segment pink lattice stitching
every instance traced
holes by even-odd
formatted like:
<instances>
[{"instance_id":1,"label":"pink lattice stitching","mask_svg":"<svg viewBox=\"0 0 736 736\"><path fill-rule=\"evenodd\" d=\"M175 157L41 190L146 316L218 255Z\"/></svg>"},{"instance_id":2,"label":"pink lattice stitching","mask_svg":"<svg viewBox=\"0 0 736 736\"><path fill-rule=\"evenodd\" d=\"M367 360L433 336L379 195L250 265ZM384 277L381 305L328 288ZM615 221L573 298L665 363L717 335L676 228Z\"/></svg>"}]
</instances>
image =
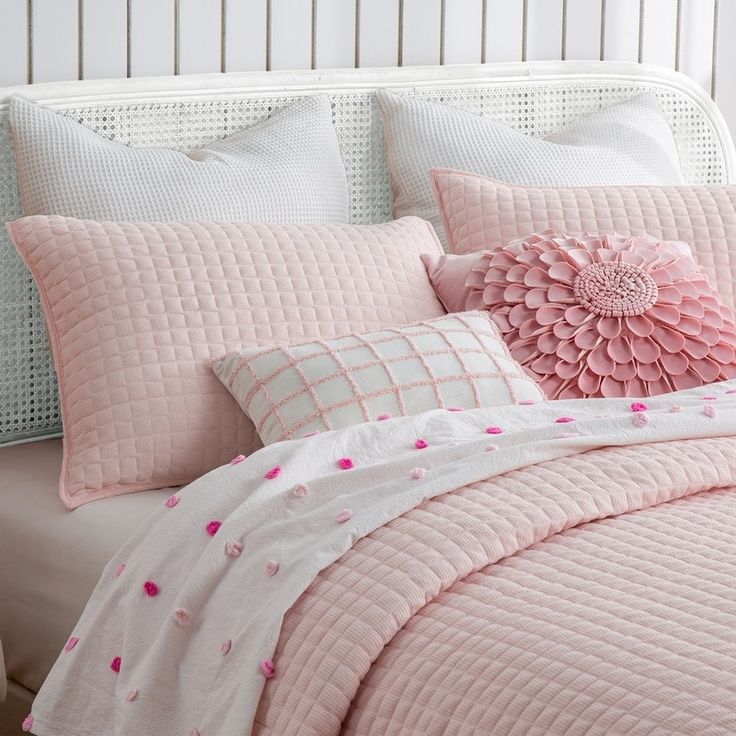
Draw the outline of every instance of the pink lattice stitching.
<instances>
[{"instance_id":1,"label":"pink lattice stitching","mask_svg":"<svg viewBox=\"0 0 736 736\"><path fill-rule=\"evenodd\" d=\"M368 400L391 394L395 396L402 414L407 414L402 393L417 388L432 386L438 407L445 407L442 385L460 382L470 385L476 407L482 405L478 381L486 379L502 379L512 401L517 400L510 378L529 380L518 371L504 372L484 340L492 339L506 357L511 359L489 318L480 324L486 329L479 329L478 319L471 321L464 315L452 315L453 319L463 325L419 323L411 330L406 328L384 329L385 335L375 337L353 334L341 339L353 338L354 342L338 346L323 340L312 340L302 345L316 345L323 349L303 355L294 353L300 346L275 348L241 355L225 379L231 388L241 370L245 369L251 377L251 384L241 403L249 414L253 400L260 394L265 397L268 407L262 416L255 417L258 431L263 431L269 421L276 421L280 429L280 439L290 438L301 429L317 420L322 421L327 429L333 429L328 415L338 409L357 404L365 421L370 420ZM391 385L371 391L362 391L353 374L359 371L377 367L383 368ZM350 387L352 395L345 399L325 405L317 392L316 387L342 377ZM315 409L295 422L286 421L280 409L304 393L310 396ZM400 383L390 367L407 360L419 361L426 375L414 381ZM273 381L289 369L293 369L300 383L293 391L276 399L269 390ZM309 378L302 367L303 362L330 357L337 369L313 379ZM439 376L434 372L430 357L454 355L460 370L450 375ZM285 360L267 374L259 376L253 365L254 361L275 354L283 356ZM340 354L360 348L367 348L376 359L349 366ZM472 371L464 358L472 353L490 358L495 371ZM382 356L378 346L394 343L400 339L410 348L408 354ZM418 347L416 339L425 336L437 337L445 344L441 348L423 350ZM457 346L449 339L452 334L472 337L477 347Z\"/></svg>"}]
</instances>

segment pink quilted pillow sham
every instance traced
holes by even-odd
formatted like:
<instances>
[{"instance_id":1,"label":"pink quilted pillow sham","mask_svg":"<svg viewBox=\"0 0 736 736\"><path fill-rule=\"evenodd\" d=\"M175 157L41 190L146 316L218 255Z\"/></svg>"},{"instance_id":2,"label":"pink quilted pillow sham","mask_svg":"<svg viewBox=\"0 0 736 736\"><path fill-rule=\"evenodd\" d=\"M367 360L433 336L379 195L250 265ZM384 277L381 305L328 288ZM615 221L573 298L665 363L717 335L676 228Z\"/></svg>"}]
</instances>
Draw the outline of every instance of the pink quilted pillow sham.
<instances>
[{"instance_id":1,"label":"pink quilted pillow sham","mask_svg":"<svg viewBox=\"0 0 736 736\"><path fill-rule=\"evenodd\" d=\"M691 247L695 259L730 309L736 307L736 186L618 186L575 188L540 188L511 185L481 176L444 169L433 169L432 176L434 189L453 253L460 254L500 247L515 239L548 229L575 236L587 233L620 233L624 235L649 235L658 239L684 241Z\"/></svg>"},{"instance_id":2,"label":"pink quilted pillow sham","mask_svg":"<svg viewBox=\"0 0 736 736\"><path fill-rule=\"evenodd\" d=\"M352 334L330 340L311 341L286 347L253 348L231 353L213 364L215 372L254 423L265 444L393 416L408 416L439 408L476 408L544 400L544 395L511 356L487 312L467 312L367 334Z\"/></svg>"},{"instance_id":3,"label":"pink quilted pillow sham","mask_svg":"<svg viewBox=\"0 0 736 736\"><path fill-rule=\"evenodd\" d=\"M242 452L251 452L259 443L253 427L210 370L211 358L245 345L270 345L312 338L327 338L354 330L372 330L444 314L419 257L422 252L440 252L440 246L429 224L415 217L373 226L216 223L163 224L100 223L53 216L32 216L8 224L10 235L39 286L60 386L65 439L60 488L62 499L71 508L101 497L184 484Z\"/></svg>"},{"instance_id":4,"label":"pink quilted pillow sham","mask_svg":"<svg viewBox=\"0 0 736 736\"><path fill-rule=\"evenodd\" d=\"M613 235L570 237L548 231L515 241L499 250L485 252L477 260L467 284L473 296L489 310L515 358L536 378L549 398L649 396L736 377L736 330L730 310L724 306L690 255L687 244L674 241L661 241L645 236L628 237Z\"/></svg>"}]
</instances>

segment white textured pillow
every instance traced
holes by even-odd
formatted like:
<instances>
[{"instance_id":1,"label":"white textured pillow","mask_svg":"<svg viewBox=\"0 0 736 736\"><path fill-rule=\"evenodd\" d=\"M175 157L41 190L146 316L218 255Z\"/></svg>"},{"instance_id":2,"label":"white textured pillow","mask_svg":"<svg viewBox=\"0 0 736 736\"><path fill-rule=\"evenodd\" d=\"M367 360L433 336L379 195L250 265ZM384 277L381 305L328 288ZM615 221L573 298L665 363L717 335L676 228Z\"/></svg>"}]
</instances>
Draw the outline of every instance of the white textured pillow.
<instances>
[{"instance_id":1,"label":"white textured pillow","mask_svg":"<svg viewBox=\"0 0 736 736\"><path fill-rule=\"evenodd\" d=\"M394 216L417 215L432 222L442 242L447 242L432 194L429 171L433 168L446 168L471 172L511 183L538 186L651 185L684 184L672 131L654 95L649 93L639 95L575 121L543 139L524 134L504 124L449 106L380 91L377 95L382 113L388 162L394 200Z\"/></svg>"},{"instance_id":2,"label":"white textured pillow","mask_svg":"<svg viewBox=\"0 0 736 736\"><path fill-rule=\"evenodd\" d=\"M472 408L505 405L526 401L544 400L543 393L511 356L487 312L468 312L444 316L402 327L326 340L315 340L288 347L253 348L231 353L212 364L216 374L254 423L264 445L318 431L336 429L394 415L408 416L439 408Z\"/></svg>"},{"instance_id":3,"label":"white textured pillow","mask_svg":"<svg viewBox=\"0 0 736 736\"><path fill-rule=\"evenodd\" d=\"M10 121L17 163L22 204L25 215L51 214L105 221L191 221L348 222L348 192L346 176L332 122L329 100L324 96L307 97L247 129L187 154L167 148L133 148L104 138L74 120L17 95L10 102Z\"/></svg>"}]
</instances>

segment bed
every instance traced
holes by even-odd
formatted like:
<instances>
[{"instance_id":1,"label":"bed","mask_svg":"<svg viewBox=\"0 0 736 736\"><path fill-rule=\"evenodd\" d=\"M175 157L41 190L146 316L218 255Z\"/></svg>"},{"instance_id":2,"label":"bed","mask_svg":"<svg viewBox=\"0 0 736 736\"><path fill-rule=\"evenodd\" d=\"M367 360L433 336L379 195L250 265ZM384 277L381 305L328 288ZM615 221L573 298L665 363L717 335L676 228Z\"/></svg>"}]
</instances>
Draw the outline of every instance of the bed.
<instances>
[{"instance_id":1,"label":"bed","mask_svg":"<svg viewBox=\"0 0 736 736\"><path fill-rule=\"evenodd\" d=\"M608 725L611 733L732 733L736 728L736 689L719 675L732 661L734 642L717 653L712 650L736 610L719 586L732 561L729 550L733 441L727 437L734 409L728 382L717 389L719 416L700 416L710 393L703 390L652 403L651 438L660 450L646 454L633 442L607 436L614 423L629 437L630 413L612 405L589 414L575 404L552 410L554 415L576 414L581 436L548 432L516 411L504 416L469 412L465 429L450 429L434 414L422 435L442 437L438 467L448 466L447 481L407 502L402 511L375 512L361 534L337 543L312 586L295 584L280 638L264 625L286 677L273 679L265 666L266 690L237 689L231 676L222 696L251 702L258 734L487 733L493 723L500 733L581 733ZM390 220L391 196L379 119L371 93L383 87L488 115L540 137L565 123L644 90L654 92L673 129L687 184L730 184L736 164L734 147L720 113L699 87L681 75L637 64L558 62L384 70L209 75L158 79L42 84L0 92L0 216L5 222L21 215L12 150L5 122L8 95L18 92L66 114L119 143L189 149L239 129L305 95L328 94L350 189L350 221L356 225ZM24 266L4 236L0 248L0 436L9 446L0 448L0 630L9 698L0 708L0 731L15 734L20 706L27 711L104 569L110 579L124 558L116 551L130 537L144 541L143 522L161 517L172 488L101 499L68 513L55 492L61 460L59 399L38 295ZM544 712L533 702L511 701L514 675L530 677L529 688L542 688L546 678L575 670L575 658L594 657L591 630L612 650L615 676L589 679L599 664L580 674L571 690L549 698L575 696L575 702ZM500 465L491 473L476 456L486 446L472 445L473 467L486 469L486 477L462 476L452 434L492 420L515 428ZM669 562L661 556L663 507L670 504L682 540L704 534L708 520L721 531L714 554L697 545L698 558L714 576L714 587L694 596L700 561L682 558L688 547L676 545ZM584 482L574 486L575 509L553 493L539 500L550 477L586 478L605 487L610 506L584 494ZM627 669L627 659L656 648L656 616L669 616L672 654L652 653L651 689L639 678L649 665L643 660ZM635 597L650 578L671 581L661 592L664 608L639 606ZM257 474L289 463L292 456L276 445L260 454ZM341 455L357 458L371 438L356 430L341 440ZM564 598L571 589L572 620L544 612L550 599ZM632 538L650 533L639 569L631 573ZM599 564L611 606L597 605L592 588ZM463 529L468 559L456 554L448 526ZM415 470L401 457L386 472L386 483ZM552 442L536 455L523 439L534 430ZM224 726L193 724L191 734L231 733L235 721ZM396 419L396 442L416 436L417 427ZM667 669L694 670L668 688L660 681ZM493 518L517 510L516 526L498 531ZM608 540L607 557L596 561L589 548L599 537ZM670 411L675 403L698 420L695 431ZM635 489L643 466L653 473L651 487ZM699 513L704 491L714 489L714 505ZM486 629L500 632L495 648L483 644ZM692 617L706 614L712 623L696 632ZM536 481L538 497L513 495ZM319 638L325 645L316 663L310 646ZM690 692L699 696L681 707L669 707ZM703 659L688 659L693 636ZM609 444L621 446L587 456L581 453ZM557 573L548 579L543 569L551 558ZM105 639L100 616L90 630ZM119 733L134 733L151 713ZM123 685L131 703L139 689ZM519 617L520 625L507 627L509 613ZM463 503L447 491L462 487ZM473 709L472 702L493 702L492 707ZM631 695L641 687L647 695L638 701ZM524 675L525 656L536 659ZM545 660L546 647L561 654ZM472 524L473 508L484 523ZM617 481L603 481L623 469ZM398 544L400 533L413 541ZM155 682L150 672L140 682ZM681 611L675 601L688 598Z\"/></svg>"}]
</instances>

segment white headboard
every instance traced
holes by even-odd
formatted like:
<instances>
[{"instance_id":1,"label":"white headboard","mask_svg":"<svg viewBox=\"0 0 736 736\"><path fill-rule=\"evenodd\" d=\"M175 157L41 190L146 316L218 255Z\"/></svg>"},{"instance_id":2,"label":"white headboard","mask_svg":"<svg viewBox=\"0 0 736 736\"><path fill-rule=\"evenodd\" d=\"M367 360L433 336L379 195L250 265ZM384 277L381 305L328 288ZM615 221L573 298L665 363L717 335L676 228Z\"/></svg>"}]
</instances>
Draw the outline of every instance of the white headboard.
<instances>
[{"instance_id":1,"label":"white headboard","mask_svg":"<svg viewBox=\"0 0 736 736\"><path fill-rule=\"evenodd\" d=\"M736 152L722 116L702 88L681 74L645 65L608 62L523 62L506 64L327 71L243 73L56 83L0 89L0 218L3 222L21 216L13 155L7 128L7 99L17 92L66 113L105 136L126 144L164 146L187 150L245 127L299 96L326 93L332 99L335 123L351 188L351 220L363 223L389 220L391 205L382 134L371 93L378 87L391 88L486 115L541 137L572 120L644 90L654 91L672 126L687 182L709 184L732 182L736 168ZM58 434L61 430L57 387L36 288L5 234L0 234L0 443Z\"/></svg>"}]
</instances>

